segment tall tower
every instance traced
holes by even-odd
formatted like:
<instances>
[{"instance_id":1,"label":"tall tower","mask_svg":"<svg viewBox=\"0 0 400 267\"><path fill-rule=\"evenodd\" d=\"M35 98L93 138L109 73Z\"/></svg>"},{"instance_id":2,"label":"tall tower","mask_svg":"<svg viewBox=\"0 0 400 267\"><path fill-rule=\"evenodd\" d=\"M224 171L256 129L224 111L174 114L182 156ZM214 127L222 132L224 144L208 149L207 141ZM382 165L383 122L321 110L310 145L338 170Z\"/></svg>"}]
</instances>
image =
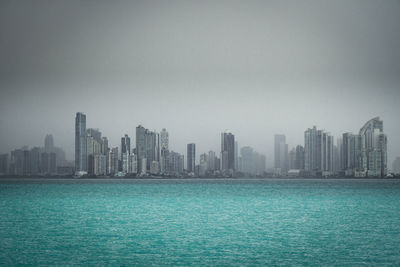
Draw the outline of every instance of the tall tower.
<instances>
[{"instance_id":1,"label":"tall tower","mask_svg":"<svg viewBox=\"0 0 400 267\"><path fill-rule=\"evenodd\" d=\"M235 139L233 134L229 132L223 132L225 133L221 133L221 159L223 164L221 169L224 171L233 170L231 171L235 170Z\"/></svg>"},{"instance_id":2,"label":"tall tower","mask_svg":"<svg viewBox=\"0 0 400 267\"><path fill-rule=\"evenodd\" d=\"M359 134L361 137L361 166L366 175L376 177L382 177L386 176L387 172L387 137L383 131L383 122L378 116L366 122L364 126L360 129Z\"/></svg>"},{"instance_id":3,"label":"tall tower","mask_svg":"<svg viewBox=\"0 0 400 267\"><path fill-rule=\"evenodd\" d=\"M169 135L165 128L164 127L160 133L160 149L164 149L168 150L169 148Z\"/></svg>"},{"instance_id":4,"label":"tall tower","mask_svg":"<svg viewBox=\"0 0 400 267\"><path fill-rule=\"evenodd\" d=\"M144 127L140 125L136 127L136 148L137 162L138 170L141 169L142 174L146 170L146 171L150 171L151 164L155 165L157 161L159 165L160 155L159 134L144 128ZM145 161L145 169L144 168L144 163Z\"/></svg>"},{"instance_id":5,"label":"tall tower","mask_svg":"<svg viewBox=\"0 0 400 267\"><path fill-rule=\"evenodd\" d=\"M121 158L123 154L130 154L131 148L130 143L130 139L128 135L126 134L125 133L124 137L121 138Z\"/></svg>"},{"instance_id":6,"label":"tall tower","mask_svg":"<svg viewBox=\"0 0 400 267\"><path fill-rule=\"evenodd\" d=\"M78 172L87 172L87 164L86 131L86 115L80 112L78 112L77 114L76 112L75 125L75 171Z\"/></svg>"},{"instance_id":7,"label":"tall tower","mask_svg":"<svg viewBox=\"0 0 400 267\"><path fill-rule=\"evenodd\" d=\"M274 136L274 142L275 140L274 147L274 160L275 158L274 165L275 169L279 170L282 172L286 172L288 168L288 146L286 143L286 139L285 135L278 134Z\"/></svg>"},{"instance_id":8,"label":"tall tower","mask_svg":"<svg viewBox=\"0 0 400 267\"><path fill-rule=\"evenodd\" d=\"M187 171L190 172L195 172L195 153L196 155L195 148L195 144L193 143L187 145Z\"/></svg>"},{"instance_id":9,"label":"tall tower","mask_svg":"<svg viewBox=\"0 0 400 267\"><path fill-rule=\"evenodd\" d=\"M47 134L45 138L45 152L48 153L53 152L54 150L54 145L53 136L51 134Z\"/></svg>"},{"instance_id":10,"label":"tall tower","mask_svg":"<svg viewBox=\"0 0 400 267\"><path fill-rule=\"evenodd\" d=\"M145 133L146 135L146 129L142 126L140 125L136 127L136 148L137 162L138 170L142 171L142 162L145 158L146 160L146 148L145 144L146 138Z\"/></svg>"}]
</instances>

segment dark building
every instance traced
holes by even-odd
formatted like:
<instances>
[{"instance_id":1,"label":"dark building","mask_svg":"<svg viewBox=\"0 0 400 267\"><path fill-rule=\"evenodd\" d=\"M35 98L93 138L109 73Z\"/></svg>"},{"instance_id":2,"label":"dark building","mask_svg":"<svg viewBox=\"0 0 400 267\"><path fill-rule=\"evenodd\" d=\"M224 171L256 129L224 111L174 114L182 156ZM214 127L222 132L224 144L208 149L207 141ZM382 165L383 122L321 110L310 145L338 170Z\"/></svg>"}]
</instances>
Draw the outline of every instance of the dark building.
<instances>
[{"instance_id":1,"label":"dark building","mask_svg":"<svg viewBox=\"0 0 400 267\"><path fill-rule=\"evenodd\" d=\"M75 171L78 172L87 172L87 156L86 135L86 115L82 113L78 112L76 115L75 124Z\"/></svg>"},{"instance_id":2,"label":"dark building","mask_svg":"<svg viewBox=\"0 0 400 267\"><path fill-rule=\"evenodd\" d=\"M150 171L150 167L153 161L159 162L160 158L159 139L159 134L144 128L144 127L140 125L136 127L136 147L137 163L138 171L142 169L142 161L146 158L146 172Z\"/></svg>"},{"instance_id":3,"label":"dark building","mask_svg":"<svg viewBox=\"0 0 400 267\"><path fill-rule=\"evenodd\" d=\"M40 160L41 150L39 147L35 147L30 150L30 174L32 175L36 175L40 174Z\"/></svg>"},{"instance_id":4,"label":"dark building","mask_svg":"<svg viewBox=\"0 0 400 267\"><path fill-rule=\"evenodd\" d=\"M8 156L10 155L6 154L2 154L1 156L0 154L0 174L7 174L9 173L8 166Z\"/></svg>"},{"instance_id":5,"label":"dark building","mask_svg":"<svg viewBox=\"0 0 400 267\"><path fill-rule=\"evenodd\" d=\"M304 160L304 147L300 145L298 145L297 147L296 145L295 165L295 169L302 170L304 170L305 166Z\"/></svg>"},{"instance_id":6,"label":"dark building","mask_svg":"<svg viewBox=\"0 0 400 267\"><path fill-rule=\"evenodd\" d=\"M193 143L187 145L187 172L195 172L195 155L196 153L195 148L195 144Z\"/></svg>"},{"instance_id":7,"label":"dark building","mask_svg":"<svg viewBox=\"0 0 400 267\"><path fill-rule=\"evenodd\" d=\"M130 139L128 135L126 133L125 136L121 138L121 157L122 159L122 155L126 153L130 154Z\"/></svg>"},{"instance_id":8,"label":"dark building","mask_svg":"<svg viewBox=\"0 0 400 267\"><path fill-rule=\"evenodd\" d=\"M225 132L221 134L221 150L222 170L224 171L233 170L231 171L235 170L235 139L233 134L229 132Z\"/></svg>"}]
</instances>

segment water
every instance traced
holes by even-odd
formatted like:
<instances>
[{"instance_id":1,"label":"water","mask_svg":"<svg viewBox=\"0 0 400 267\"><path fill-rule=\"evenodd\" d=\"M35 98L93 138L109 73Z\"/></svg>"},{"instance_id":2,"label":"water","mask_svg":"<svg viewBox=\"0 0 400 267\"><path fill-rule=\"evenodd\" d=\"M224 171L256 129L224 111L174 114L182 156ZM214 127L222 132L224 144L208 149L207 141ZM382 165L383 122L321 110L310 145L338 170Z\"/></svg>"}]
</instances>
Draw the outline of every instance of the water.
<instances>
[{"instance_id":1,"label":"water","mask_svg":"<svg viewBox=\"0 0 400 267\"><path fill-rule=\"evenodd\" d=\"M115 265L214 265L237 266L273 265L333 266L356 265L400 265L400 181L394 180L206 180L112 180L68 180L56 181L42 180L24 182L0 181L0 264L8 266L21 264L34 265L74 265L78 264Z\"/></svg>"}]
</instances>

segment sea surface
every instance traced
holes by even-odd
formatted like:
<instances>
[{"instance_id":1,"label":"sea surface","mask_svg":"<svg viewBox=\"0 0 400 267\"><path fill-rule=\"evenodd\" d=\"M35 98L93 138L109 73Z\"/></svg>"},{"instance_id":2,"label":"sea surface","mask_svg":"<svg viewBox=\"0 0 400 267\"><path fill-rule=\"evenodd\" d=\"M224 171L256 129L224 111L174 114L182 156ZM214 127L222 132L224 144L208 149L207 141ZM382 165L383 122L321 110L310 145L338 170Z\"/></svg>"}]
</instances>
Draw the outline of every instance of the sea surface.
<instances>
[{"instance_id":1,"label":"sea surface","mask_svg":"<svg viewBox=\"0 0 400 267\"><path fill-rule=\"evenodd\" d=\"M331 180L303 179L248 180L242 179L198 180L129 180L125 179L99 180L4 180L0 181L0 266L27 265L90 265L189 266L258 266L262 265L331 266L400 266L400 180Z\"/></svg>"}]
</instances>

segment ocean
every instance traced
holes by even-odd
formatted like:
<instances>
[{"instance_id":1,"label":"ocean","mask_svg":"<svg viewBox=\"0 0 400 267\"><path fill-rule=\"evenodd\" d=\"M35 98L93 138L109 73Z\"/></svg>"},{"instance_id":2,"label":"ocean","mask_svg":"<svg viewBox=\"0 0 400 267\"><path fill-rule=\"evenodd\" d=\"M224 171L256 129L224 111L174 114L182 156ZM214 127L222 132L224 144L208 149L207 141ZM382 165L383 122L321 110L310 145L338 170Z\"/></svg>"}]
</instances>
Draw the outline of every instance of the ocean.
<instances>
[{"instance_id":1,"label":"ocean","mask_svg":"<svg viewBox=\"0 0 400 267\"><path fill-rule=\"evenodd\" d=\"M104 265L173 266L261 266L270 265L323 266L400 265L400 180L338 179L180 179L173 180L151 179L89 179L85 180L73 179L13 180L1 179L0 187L0 266L27 265Z\"/></svg>"}]
</instances>

